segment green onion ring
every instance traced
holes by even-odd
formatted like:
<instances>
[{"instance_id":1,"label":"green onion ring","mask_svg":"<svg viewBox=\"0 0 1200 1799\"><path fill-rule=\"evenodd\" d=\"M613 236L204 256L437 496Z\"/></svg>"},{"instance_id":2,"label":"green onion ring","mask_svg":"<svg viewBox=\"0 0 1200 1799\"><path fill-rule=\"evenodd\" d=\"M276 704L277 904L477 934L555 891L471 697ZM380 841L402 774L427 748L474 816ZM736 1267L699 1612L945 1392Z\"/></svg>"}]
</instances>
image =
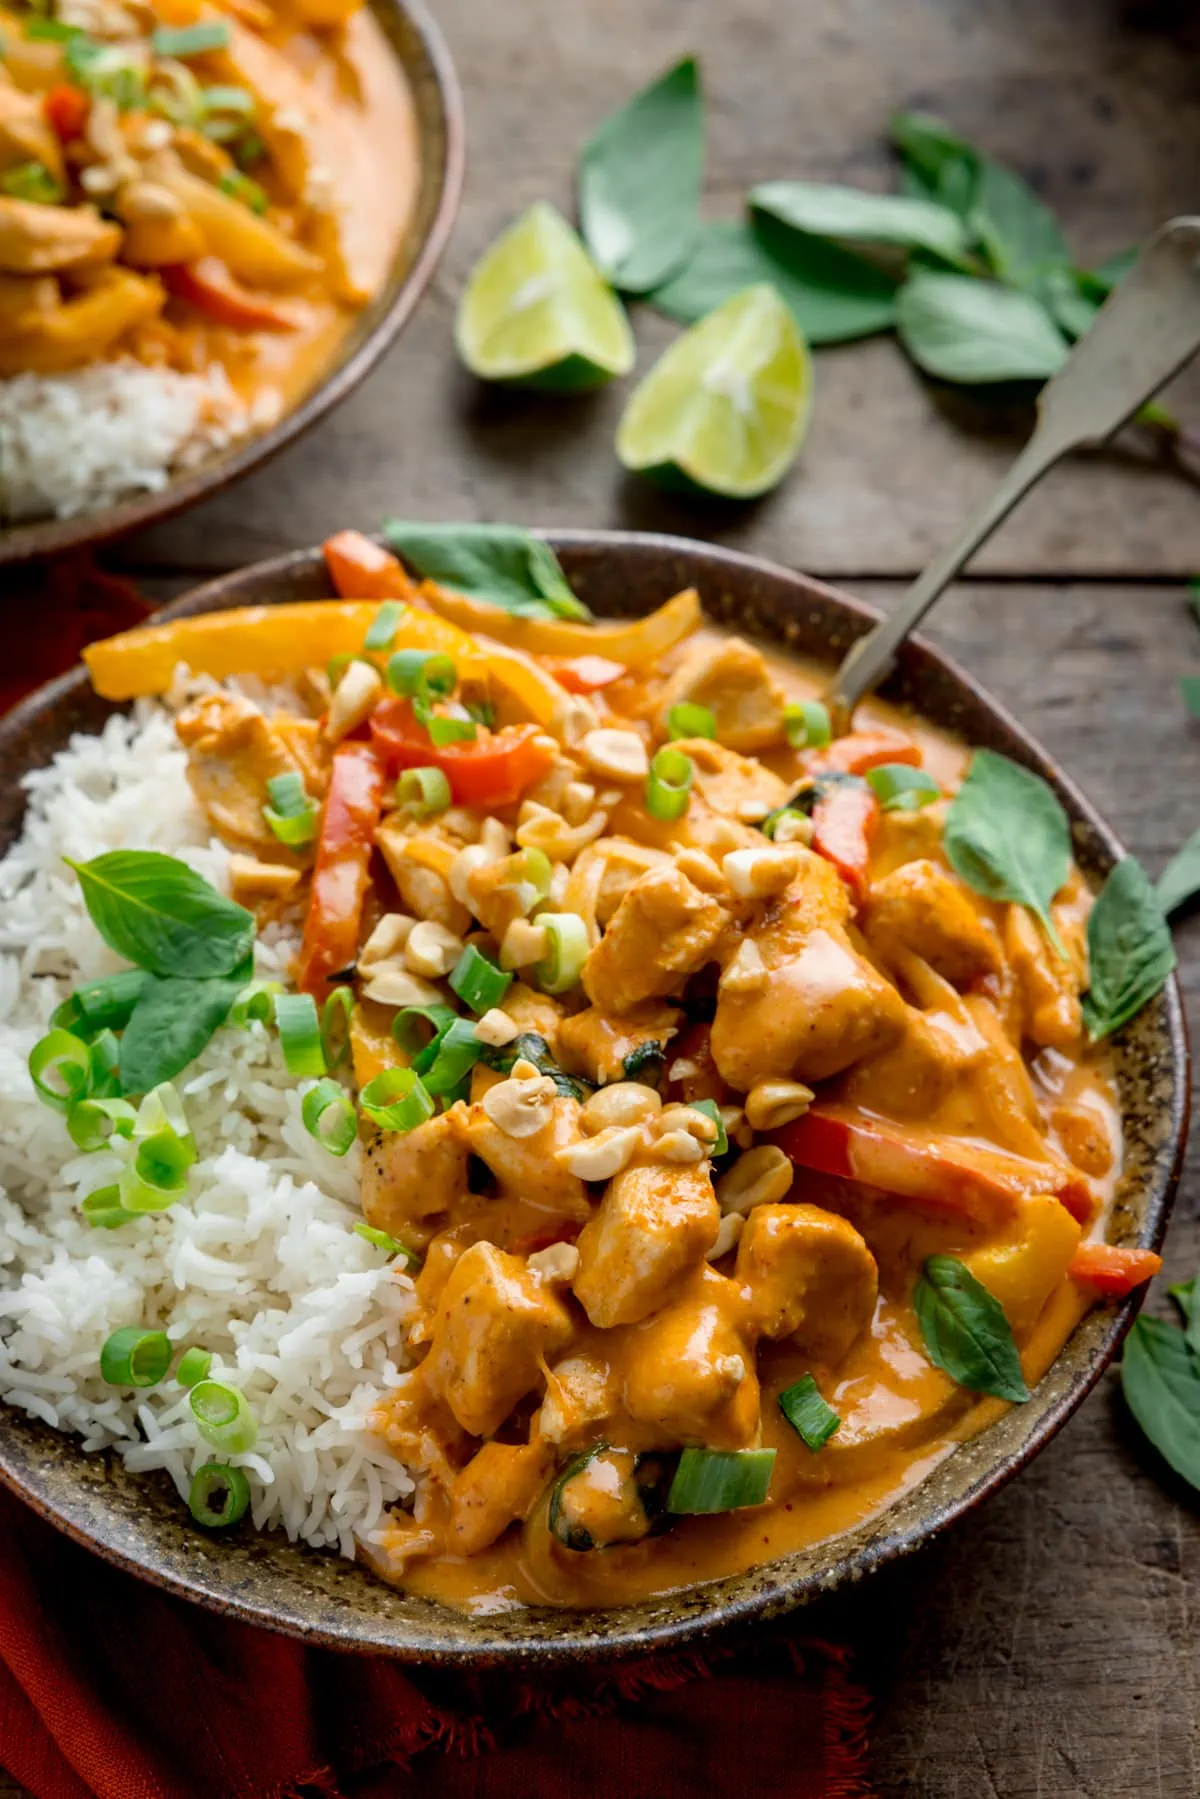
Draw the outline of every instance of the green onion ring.
<instances>
[{"instance_id":1,"label":"green onion ring","mask_svg":"<svg viewBox=\"0 0 1200 1799\"><path fill-rule=\"evenodd\" d=\"M301 1105L302 1120L309 1135L335 1156L342 1157L350 1150L357 1133L357 1118L353 1104L339 1083L326 1076L306 1092Z\"/></svg>"},{"instance_id":2,"label":"green onion ring","mask_svg":"<svg viewBox=\"0 0 1200 1799\"><path fill-rule=\"evenodd\" d=\"M671 707L668 712L666 722L669 739L707 738L713 741L716 737L716 717L709 708L694 702L681 702Z\"/></svg>"},{"instance_id":3,"label":"green onion ring","mask_svg":"<svg viewBox=\"0 0 1200 1799\"><path fill-rule=\"evenodd\" d=\"M410 1006L398 1010L392 1024L392 1035L401 1050L412 1059L433 1043L445 1032L458 1016L453 1007L437 1003L424 1006Z\"/></svg>"},{"instance_id":4,"label":"green onion ring","mask_svg":"<svg viewBox=\"0 0 1200 1799\"><path fill-rule=\"evenodd\" d=\"M776 1455L775 1449L719 1450L690 1446L683 1450L668 1496L667 1509L672 1514L711 1514L760 1505L766 1500Z\"/></svg>"},{"instance_id":5,"label":"green onion ring","mask_svg":"<svg viewBox=\"0 0 1200 1799\"><path fill-rule=\"evenodd\" d=\"M116 1386L142 1388L154 1386L167 1374L172 1356L172 1349L166 1333L160 1330L148 1330L140 1326L127 1326L114 1331L102 1346L100 1357L100 1373L106 1383Z\"/></svg>"},{"instance_id":6,"label":"green onion ring","mask_svg":"<svg viewBox=\"0 0 1200 1799\"><path fill-rule=\"evenodd\" d=\"M883 811L916 810L941 797L941 790L937 782L923 769L901 764L883 764L867 771L866 780L880 801Z\"/></svg>"},{"instance_id":7,"label":"green onion ring","mask_svg":"<svg viewBox=\"0 0 1200 1799\"><path fill-rule=\"evenodd\" d=\"M74 1104L89 1093L92 1080L92 1063L88 1044L70 1032L57 1027L39 1040L30 1053L28 1064L31 1079L40 1099L47 1105L65 1116ZM50 1085L51 1080L58 1081L58 1086Z\"/></svg>"},{"instance_id":8,"label":"green onion ring","mask_svg":"<svg viewBox=\"0 0 1200 1799\"><path fill-rule=\"evenodd\" d=\"M338 985L331 990L322 1007L320 1026L322 1050L329 1070L336 1070L350 1055L350 1039L349 1030L354 1004L354 990L346 985Z\"/></svg>"},{"instance_id":9,"label":"green onion ring","mask_svg":"<svg viewBox=\"0 0 1200 1799\"><path fill-rule=\"evenodd\" d=\"M694 770L691 760L682 752L668 746L659 750L652 760L646 782L644 799L648 814L661 821L671 821L681 816L687 811Z\"/></svg>"},{"instance_id":10,"label":"green onion ring","mask_svg":"<svg viewBox=\"0 0 1200 1799\"><path fill-rule=\"evenodd\" d=\"M467 943L448 979L451 988L465 1004L479 1016L499 1005L512 983L514 977L512 973L502 970L472 944Z\"/></svg>"},{"instance_id":11,"label":"green onion ring","mask_svg":"<svg viewBox=\"0 0 1200 1799\"><path fill-rule=\"evenodd\" d=\"M85 1153L102 1149L112 1136L132 1137L136 1125L137 1113L130 1103L120 1098L90 1098L77 1102L67 1114L67 1128L73 1142Z\"/></svg>"},{"instance_id":12,"label":"green onion ring","mask_svg":"<svg viewBox=\"0 0 1200 1799\"><path fill-rule=\"evenodd\" d=\"M390 600L381 604L364 638L363 649L369 652L390 652L407 609L401 602Z\"/></svg>"},{"instance_id":13,"label":"green onion ring","mask_svg":"<svg viewBox=\"0 0 1200 1799\"><path fill-rule=\"evenodd\" d=\"M396 785L396 805L417 819L431 816L448 808L452 799L450 784L444 772L439 768L429 766L405 769Z\"/></svg>"},{"instance_id":14,"label":"green onion ring","mask_svg":"<svg viewBox=\"0 0 1200 1799\"><path fill-rule=\"evenodd\" d=\"M402 1256L410 1267L419 1266L420 1258L405 1244L388 1233L363 1221L358 1221L352 1226L353 1231L373 1246L382 1250L390 1256Z\"/></svg>"},{"instance_id":15,"label":"green onion ring","mask_svg":"<svg viewBox=\"0 0 1200 1799\"><path fill-rule=\"evenodd\" d=\"M420 1074L429 1093L436 1096L448 1095L464 1081L482 1054L484 1046L477 1038L474 1024L466 1019L456 1018L430 1048L435 1052L426 1066L414 1071ZM420 1053L423 1057L429 1054L428 1049Z\"/></svg>"},{"instance_id":16,"label":"green onion ring","mask_svg":"<svg viewBox=\"0 0 1200 1799\"><path fill-rule=\"evenodd\" d=\"M97 1228L114 1229L132 1221L136 1215L125 1207L122 1201L120 1186L113 1184L95 1190L82 1200L80 1210L87 1223Z\"/></svg>"},{"instance_id":17,"label":"green onion ring","mask_svg":"<svg viewBox=\"0 0 1200 1799\"><path fill-rule=\"evenodd\" d=\"M321 1038L321 1030L315 1001L310 994L280 992L275 998L275 1018L287 1073L297 1078L321 1078L327 1071Z\"/></svg>"},{"instance_id":18,"label":"green onion ring","mask_svg":"<svg viewBox=\"0 0 1200 1799\"><path fill-rule=\"evenodd\" d=\"M181 1358L176 1370L176 1378L180 1385L189 1389L208 1377L213 1360L213 1353L197 1345L188 1349Z\"/></svg>"},{"instance_id":19,"label":"green onion ring","mask_svg":"<svg viewBox=\"0 0 1200 1799\"><path fill-rule=\"evenodd\" d=\"M784 708L783 723L789 745L794 749L826 747L832 740L832 726L828 708L821 702L814 699L789 704Z\"/></svg>"},{"instance_id":20,"label":"green onion ring","mask_svg":"<svg viewBox=\"0 0 1200 1799\"><path fill-rule=\"evenodd\" d=\"M223 1382L205 1379L198 1382L189 1390L189 1406L201 1435L214 1447L228 1453L249 1453L257 1439L257 1424L241 1389Z\"/></svg>"},{"instance_id":21,"label":"green onion ring","mask_svg":"<svg viewBox=\"0 0 1200 1799\"><path fill-rule=\"evenodd\" d=\"M245 1515L250 1503L250 1487L245 1473L237 1467L211 1461L200 1468L191 1481L188 1498L189 1511L195 1522L208 1529L224 1528L237 1522Z\"/></svg>"},{"instance_id":22,"label":"green onion ring","mask_svg":"<svg viewBox=\"0 0 1200 1799\"><path fill-rule=\"evenodd\" d=\"M386 672L387 683L394 692L402 696L430 701L450 695L458 682L457 669L451 657L442 652L413 649L404 649L392 653L388 660Z\"/></svg>"},{"instance_id":23,"label":"green onion ring","mask_svg":"<svg viewBox=\"0 0 1200 1799\"><path fill-rule=\"evenodd\" d=\"M576 913L539 913L535 922L546 930L547 938L547 952L534 968L535 978L544 992L551 994L563 993L577 985L590 949L590 943L586 924Z\"/></svg>"},{"instance_id":24,"label":"green onion ring","mask_svg":"<svg viewBox=\"0 0 1200 1799\"><path fill-rule=\"evenodd\" d=\"M275 996L283 991L282 984L276 981L257 980L249 983L236 998L228 1016L227 1023L234 1028L246 1029L253 1022L268 1024L273 1016Z\"/></svg>"},{"instance_id":25,"label":"green onion ring","mask_svg":"<svg viewBox=\"0 0 1200 1799\"><path fill-rule=\"evenodd\" d=\"M433 1117L435 1109L434 1102L420 1078L412 1069L390 1068L381 1071L365 1084L359 1095L361 1111L381 1130L406 1132Z\"/></svg>"}]
</instances>

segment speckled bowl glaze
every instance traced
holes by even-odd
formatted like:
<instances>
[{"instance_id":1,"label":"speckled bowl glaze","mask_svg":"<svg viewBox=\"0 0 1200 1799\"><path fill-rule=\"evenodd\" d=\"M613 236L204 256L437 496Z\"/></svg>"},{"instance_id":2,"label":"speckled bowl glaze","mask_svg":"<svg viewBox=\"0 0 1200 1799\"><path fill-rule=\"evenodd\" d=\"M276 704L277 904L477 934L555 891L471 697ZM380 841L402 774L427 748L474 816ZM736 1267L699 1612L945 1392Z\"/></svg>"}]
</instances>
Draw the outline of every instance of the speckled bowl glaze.
<instances>
[{"instance_id":1,"label":"speckled bowl glaze","mask_svg":"<svg viewBox=\"0 0 1200 1799\"><path fill-rule=\"evenodd\" d=\"M111 540L179 511L226 486L278 453L349 395L394 342L427 288L450 236L461 195L465 157L465 129L460 91L449 52L439 29L420 0L367 0L408 84L413 102L420 162L418 188L411 216L383 291L360 312L326 372L273 426L205 459L195 469L170 480L162 492L137 494L112 507L66 519L43 519L0 528L0 566Z\"/></svg>"},{"instance_id":2,"label":"speckled bowl glaze","mask_svg":"<svg viewBox=\"0 0 1200 1799\"><path fill-rule=\"evenodd\" d=\"M116 1564L209 1607L325 1645L389 1654L415 1663L523 1668L616 1658L705 1638L728 1626L777 1614L861 1577L930 1539L1016 1474L1070 1416L1110 1361L1137 1308L1132 1301L1093 1312L1083 1321L1028 1402L952 1453L926 1480L883 1513L837 1539L758 1568L620 1610L581 1612L534 1608L472 1618L392 1590L359 1565L246 1530L215 1540L194 1529L166 1477L130 1477L109 1457L82 1455L73 1440L0 1406L0 1478L54 1524ZM802 653L835 659L874 621L867 607L806 577L733 553L665 537L594 533L553 533L552 538L574 586L599 614L638 614L694 583L712 618ZM1128 1159L1110 1226L1113 1241L1155 1246L1163 1235L1185 1141L1188 1109L1188 1050L1179 994L1174 982L1115 1041ZM909 644L887 693L974 744L990 746L1034 768L1054 785L1071 815L1077 859L1097 880L1123 852L1104 821L1033 740L964 674L931 647ZM114 707L93 695L81 668L48 686L0 723L0 848L21 828L21 773L46 763L73 730L97 730ZM237 606L322 598L328 590L319 554L304 552L261 564L198 589L168 608L163 618Z\"/></svg>"}]
</instances>

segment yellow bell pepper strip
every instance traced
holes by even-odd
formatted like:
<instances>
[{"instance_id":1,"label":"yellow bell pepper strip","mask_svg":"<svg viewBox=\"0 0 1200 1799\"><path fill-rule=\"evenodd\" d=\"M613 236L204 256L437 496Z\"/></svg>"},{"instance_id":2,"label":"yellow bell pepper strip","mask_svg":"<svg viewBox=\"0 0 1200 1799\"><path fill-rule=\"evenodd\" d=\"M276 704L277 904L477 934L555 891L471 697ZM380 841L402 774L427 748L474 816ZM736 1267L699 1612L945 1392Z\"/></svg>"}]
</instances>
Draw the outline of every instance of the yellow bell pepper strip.
<instances>
[{"instance_id":1,"label":"yellow bell pepper strip","mask_svg":"<svg viewBox=\"0 0 1200 1799\"><path fill-rule=\"evenodd\" d=\"M369 744L347 741L336 751L323 813L308 910L296 973L297 985L321 1003L329 994L328 978L353 963L358 949L359 926L368 883L368 867L387 787L383 764Z\"/></svg>"},{"instance_id":2,"label":"yellow bell pepper strip","mask_svg":"<svg viewBox=\"0 0 1200 1799\"><path fill-rule=\"evenodd\" d=\"M285 678L311 667L323 667L334 655L359 653L378 608L377 600L363 599L233 609L137 628L88 646L83 653L95 689L103 698L122 700L167 692L181 662L194 672L221 679L242 673ZM396 646L447 652L460 667L475 654L474 642L459 629L427 612L413 610L403 619Z\"/></svg>"},{"instance_id":3,"label":"yellow bell pepper strip","mask_svg":"<svg viewBox=\"0 0 1200 1799\"><path fill-rule=\"evenodd\" d=\"M523 713L557 737L562 738L571 704L570 696L554 677L528 655L516 649L482 638L477 643L478 656L476 660L458 662L460 680L484 676L504 690Z\"/></svg>"},{"instance_id":4,"label":"yellow bell pepper strip","mask_svg":"<svg viewBox=\"0 0 1200 1799\"><path fill-rule=\"evenodd\" d=\"M552 619L528 618L446 590L429 581L420 584L419 594L437 614L470 632L481 634L532 654L573 658L585 655L602 656L628 667L641 667L655 663L668 650L698 627L702 615L697 590L685 589L644 619L587 625Z\"/></svg>"}]
</instances>

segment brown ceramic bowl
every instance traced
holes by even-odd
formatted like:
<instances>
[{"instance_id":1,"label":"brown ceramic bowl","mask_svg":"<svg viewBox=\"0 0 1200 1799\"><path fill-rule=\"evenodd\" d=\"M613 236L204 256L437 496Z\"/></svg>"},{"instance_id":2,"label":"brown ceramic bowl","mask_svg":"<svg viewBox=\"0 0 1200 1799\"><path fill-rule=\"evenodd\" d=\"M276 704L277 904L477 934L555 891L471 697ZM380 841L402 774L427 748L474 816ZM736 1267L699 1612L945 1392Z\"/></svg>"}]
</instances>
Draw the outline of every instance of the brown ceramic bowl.
<instances>
[{"instance_id":1,"label":"brown ceramic bowl","mask_svg":"<svg viewBox=\"0 0 1200 1799\"><path fill-rule=\"evenodd\" d=\"M448 241L461 197L465 155L465 132L460 91L445 40L421 0L368 0L412 94L420 162L418 188L410 221L384 289L359 315L322 378L269 429L252 435L169 482L162 492L138 495L97 512L67 519L54 518L0 527L0 566L104 542L178 512L245 475L304 433L352 392L397 338L429 284Z\"/></svg>"},{"instance_id":2,"label":"brown ceramic bowl","mask_svg":"<svg viewBox=\"0 0 1200 1799\"><path fill-rule=\"evenodd\" d=\"M474 1619L390 1589L358 1565L246 1530L215 1540L194 1529L165 1476L130 1477L115 1460L80 1454L74 1441L0 1406L0 1478L58 1527L130 1571L217 1610L326 1645L382 1652L414 1662L534 1667L635 1654L708 1636L727 1625L768 1617L856 1579L925 1542L1016 1474L1073 1413L1109 1363L1137 1308L1132 1301L1092 1312L1077 1329L1031 1399L951 1454L924 1482L882 1514L837 1539L750 1571L619 1610L590 1613L534 1608ZM733 553L666 537L580 532L551 535L573 584L599 614L640 613L694 583L713 617L761 638L833 660L875 620L868 608L804 576ZM1150 1246L1160 1243L1176 1185L1188 1116L1188 1052L1179 992L1174 982L1114 1041L1128 1158L1110 1225L1113 1241ZM941 654L915 642L907 647L887 693L971 742L1005 752L1052 782L1072 818L1076 858L1098 880L1123 852L1091 805L1005 712ZM0 851L21 827L20 775L44 763L74 730L96 730L115 707L93 695L81 668L41 690L0 724ZM319 553L302 551L220 579L177 601L161 617L254 604L326 598L328 587Z\"/></svg>"}]
</instances>

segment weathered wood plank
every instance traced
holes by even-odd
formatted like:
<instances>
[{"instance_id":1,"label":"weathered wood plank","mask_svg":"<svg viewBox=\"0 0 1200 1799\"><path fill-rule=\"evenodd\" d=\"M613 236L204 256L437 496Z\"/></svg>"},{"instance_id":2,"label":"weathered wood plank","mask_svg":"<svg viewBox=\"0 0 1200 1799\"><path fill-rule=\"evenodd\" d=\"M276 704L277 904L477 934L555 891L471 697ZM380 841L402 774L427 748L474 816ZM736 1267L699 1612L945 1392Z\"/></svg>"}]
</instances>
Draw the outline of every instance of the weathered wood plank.
<instances>
[{"instance_id":1,"label":"weathered wood plank","mask_svg":"<svg viewBox=\"0 0 1200 1799\"><path fill-rule=\"evenodd\" d=\"M573 161L590 127L636 86L688 49L702 53L710 99L711 210L729 214L750 182L791 175L885 187L893 177L882 135L890 112L905 105L930 107L1032 176L1061 212L1079 257L1098 260L1195 202L1200 95L1193 77L1200 26L1184 4L1047 6L1034 0L903 0L848 8L836 0L781 7L772 0L694 0L690 6L617 0L597 9L528 0L518 9L444 0L437 8L458 62L467 100L471 165L462 218L436 287L388 361L333 420L249 482L129 546L135 560L218 569L302 543L343 524L369 525L388 512L675 529L745 545L823 573L909 574L920 567L1000 474L1028 420L959 394L934 397L892 343L883 340L819 353L815 423L799 469L756 509L682 505L622 476L611 445L628 384L571 402L482 392L456 368L450 340L454 300L474 259L512 214L540 195L570 206ZM1183 574L1200 565L1200 507L1191 484L1128 458L1107 457L1061 470L988 550L982 568L1017 574ZM674 334L671 324L639 308L642 371ZM1178 406L1200 418L1200 377L1185 379Z\"/></svg>"}]
</instances>

